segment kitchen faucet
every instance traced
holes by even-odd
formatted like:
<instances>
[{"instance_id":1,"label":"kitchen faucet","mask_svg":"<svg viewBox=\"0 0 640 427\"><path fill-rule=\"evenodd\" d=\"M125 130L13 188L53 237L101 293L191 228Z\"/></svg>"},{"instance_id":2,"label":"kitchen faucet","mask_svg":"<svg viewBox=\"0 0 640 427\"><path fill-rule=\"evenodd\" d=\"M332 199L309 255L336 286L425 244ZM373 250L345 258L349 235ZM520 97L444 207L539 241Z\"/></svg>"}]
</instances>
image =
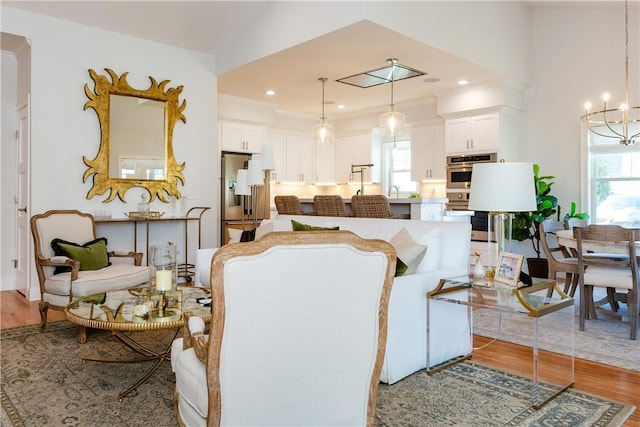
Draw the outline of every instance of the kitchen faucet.
<instances>
[{"instance_id":1,"label":"kitchen faucet","mask_svg":"<svg viewBox=\"0 0 640 427\"><path fill-rule=\"evenodd\" d=\"M364 195L364 194L363 171L369 168L374 166L374 164L351 164L351 174L359 173L360 175L360 189L358 194ZM359 168L359 170L355 170L354 168Z\"/></svg>"},{"instance_id":2,"label":"kitchen faucet","mask_svg":"<svg viewBox=\"0 0 640 427\"><path fill-rule=\"evenodd\" d=\"M391 185L388 190L388 197L391 197L391 193L394 188L396 193L396 198L399 198L399 187L396 185Z\"/></svg>"}]
</instances>

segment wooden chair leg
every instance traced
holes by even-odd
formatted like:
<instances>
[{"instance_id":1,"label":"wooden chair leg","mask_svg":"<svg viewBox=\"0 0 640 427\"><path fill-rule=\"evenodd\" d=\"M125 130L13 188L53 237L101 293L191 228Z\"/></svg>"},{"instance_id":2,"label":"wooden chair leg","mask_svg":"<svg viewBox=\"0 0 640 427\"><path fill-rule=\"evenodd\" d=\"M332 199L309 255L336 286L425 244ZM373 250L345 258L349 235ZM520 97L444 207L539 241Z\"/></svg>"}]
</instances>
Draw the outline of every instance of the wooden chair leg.
<instances>
[{"instance_id":1,"label":"wooden chair leg","mask_svg":"<svg viewBox=\"0 0 640 427\"><path fill-rule=\"evenodd\" d=\"M640 312L640 293L639 291L631 289L627 295L627 308L629 313L630 319L629 318L631 328L630 333L630 340L636 340L637 329Z\"/></svg>"},{"instance_id":2,"label":"wooden chair leg","mask_svg":"<svg viewBox=\"0 0 640 427\"><path fill-rule=\"evenodd\" d=\"M584 332L585 328L585 321L587 314L588 310L587 309L587 305L588 301L586 295L586 287L582 281L580 283L580 289L579 320L579 330Z\"/></svg>"},{"instance_id":3,"label":"wooden chair leg","mask_svg":"<svg viewBox=\"0 0 640 427\"><path fill-rule=\"evenodd\" d=\"M573 274L572 276L571 286L569 295L572 297L574 297L576 291L578 286L579 276L578 274Z\"/></svg>"},{"instance_id":4,"label":"wooden chair leg","mask_svg":"<svg viewBox=\"0 0 640 427\"><path fill-rule=\"evenodd\" d=\"M47 314L49 306L48 303L44 302L45 301L40 301L39 304L39 310L41 319L40 328L41 331L44 331L46 327L47 321Z\"/></svg>"},{"instance_id":5,"label":"wooden chair leg","mask_svg":"<svg viewBox=\"0 0 640 427\"><path fill-rule=\"evenodd\" d=\"M550 267L548 277L549 280L555 280L557 274L555 270L552 270ZM547 297L550 298L553 296L554 288L555 287L549 287L547 291Z\"/></svg>"},{"instance_id":6,"label":"wooden chair leg","mask_svg":"<svg viewBox=\"0 0 640 427\"><path fill-rule=\"evenodd\" d=\"M607 287L607 300L613 312L617 312L619 309L619 305L617 301L616 300L616 289L611 287Z\"/></svg>"},{"instance_id":7,"label":"wooden chair leg","mask_svg":"<svg viewBox=\"0 0 640 427\"><path fill-rule=\"evenodd\" d=\"M565 282L563 290L563 291L566 295L568 293L572 283L573 274L568 272L566 272L565 275Z\"/></svg>"}]
</instances>

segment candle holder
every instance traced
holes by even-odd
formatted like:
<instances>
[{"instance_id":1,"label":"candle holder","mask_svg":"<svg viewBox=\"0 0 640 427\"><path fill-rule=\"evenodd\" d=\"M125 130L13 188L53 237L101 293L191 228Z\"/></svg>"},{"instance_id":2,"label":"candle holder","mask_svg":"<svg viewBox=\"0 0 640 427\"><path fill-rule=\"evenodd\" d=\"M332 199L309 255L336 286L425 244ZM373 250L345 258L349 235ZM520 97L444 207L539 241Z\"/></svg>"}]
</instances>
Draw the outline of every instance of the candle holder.
<instances>
[{"instance_id":1,"label":"candle holder","mask_svg":"<svg viewBox=\"0 0 640 427\"><path fill-rule=\"evenodd\" d=\"M156 321L167 321L176 319L180 317L182 313L182 293L179 289L174 291L155 291L157 298L157 305L150 313L151 318Z\"/></svg>"}]
</instances>

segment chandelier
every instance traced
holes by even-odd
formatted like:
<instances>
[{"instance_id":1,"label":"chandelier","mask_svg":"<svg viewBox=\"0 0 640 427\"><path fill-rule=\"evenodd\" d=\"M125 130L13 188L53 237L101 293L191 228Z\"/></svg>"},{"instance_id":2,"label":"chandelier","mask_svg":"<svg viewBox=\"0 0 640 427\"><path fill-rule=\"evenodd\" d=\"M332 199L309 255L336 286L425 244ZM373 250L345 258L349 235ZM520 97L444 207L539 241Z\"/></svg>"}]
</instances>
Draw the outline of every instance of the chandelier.
<instances>
[{"instance_id":1,"label":"chandelier","mask_svg":"<svg viewBox=\"0 0 640 427\"><path fill-rule=\"evenodd\" d=\"M640 134L640 132L630 135L629 124L640 123L640 106L629 107L629 49L628 12L628 0L625 0L625 96L624 103L620 104L619 109L610 108L608 103L610 97L607 92L602 96L603 104L602 110L598 111L591 111L592 106L590 102L585 103L586 114L581 117L585 122L589 130L595 134L604 137L618 139L621 145L633 145Z\"/></svg>"},{"instance_id":2,"label":"chandelier","mask_svg":"<svg viewBox=\"0 0 640 427\"><path fill-rule=\"evenodd\" d=\"M398 60L394 58L387 60L390 65L390 76L388 79L391 85L391 102L389 106L389 111L381 115L379 120L382 131L385 136L390 137L393 141L395 147L396 137L403 134L407 131L407 127L405 115L395 110L394 99L393 97L394 93L394 73Z\"/></svg>"},{"instance_id":3,"label":"chandelier","mask_svg":"<svg viewBox=\"0 0 640 427\"><path fill-rule=\"evenodd\" d=\"M334 130L333 126L326 121L325 112L325 104L324 89L325 83L328 79L326 77L321 78L317 79L322 82L322 115L318 124L314 126L313 133L319 145L329 144L333 142L334 136Z\"/></svg>"}]
</instances>

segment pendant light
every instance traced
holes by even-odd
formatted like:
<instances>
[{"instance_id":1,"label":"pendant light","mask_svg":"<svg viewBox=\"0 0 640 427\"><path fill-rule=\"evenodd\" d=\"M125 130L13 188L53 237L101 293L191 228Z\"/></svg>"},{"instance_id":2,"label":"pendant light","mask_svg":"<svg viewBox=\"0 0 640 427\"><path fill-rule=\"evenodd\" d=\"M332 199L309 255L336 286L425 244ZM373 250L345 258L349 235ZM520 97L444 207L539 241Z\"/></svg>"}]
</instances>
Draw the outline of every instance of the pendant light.
<instances>
[{"instance_id":1,"label":"pendant light","mask_svg":"<svg viewBox=\"0 0 640 427\"><path fill-rule=\"evenodd\" d=\"M329 144L333 143L334 137L334 130L333 126L326 121L325 112L325 102L324 91L325 83L328 79L326 77L321 78L317 79L322 82L322 115L318 124L314 126L313 131L314 136L318 144L322 145Z\"/></svg>"},{"instance_id":2,"label":"pendant light","mask_svg":"<svg viewBox=\"0 0 640 427\"><path fill-rule=\"evenodd\" d=\"M395 110L394 99L394 76L395 66L398 62L398 60L394 58L387 60L391 66L390 76L389 79L391 86L391 102L389 106L389 111L381 115L379 120L383 135L393 141L395 147L397 137L403 135L407 130L406 118L405 115Z\"/></svg>"}]
</instances>

